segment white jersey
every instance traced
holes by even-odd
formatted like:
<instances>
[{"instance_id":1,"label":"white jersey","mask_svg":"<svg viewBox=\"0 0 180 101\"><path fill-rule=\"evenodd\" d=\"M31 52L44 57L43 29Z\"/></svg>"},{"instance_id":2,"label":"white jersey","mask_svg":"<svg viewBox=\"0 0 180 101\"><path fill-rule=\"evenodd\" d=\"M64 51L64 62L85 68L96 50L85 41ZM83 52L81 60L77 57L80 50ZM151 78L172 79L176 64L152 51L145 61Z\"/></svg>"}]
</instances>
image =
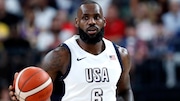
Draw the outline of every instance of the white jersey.
<instances>
[{"instance_id":1,"label":"white jersey","mask_svg":"<svg viewBox=\"0 0 180 101\"><path fill-rule=\"evenodd\" d=\"M101 53L98 55L94 55L89 53L84 50L77 44L76 39L80 36L76 35L64 42L69 48L71 53L71 64L68 73L64 79L65 87L65 93L62 99L62 101L116 101L116 86L121 74L122 70L117 54L112 42L108 41L109 40L103 39L103 40L105 44L105 50Z\"/></svg>"}]
</instances>

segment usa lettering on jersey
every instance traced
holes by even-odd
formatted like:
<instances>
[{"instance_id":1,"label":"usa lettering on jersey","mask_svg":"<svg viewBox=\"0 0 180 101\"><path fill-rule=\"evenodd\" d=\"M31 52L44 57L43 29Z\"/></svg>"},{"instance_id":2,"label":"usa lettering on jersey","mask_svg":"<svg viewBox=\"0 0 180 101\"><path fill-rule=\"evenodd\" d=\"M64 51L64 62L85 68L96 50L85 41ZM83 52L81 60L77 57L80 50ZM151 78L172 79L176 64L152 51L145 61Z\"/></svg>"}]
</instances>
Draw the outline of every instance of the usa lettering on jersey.
<instances>
[{"instance_id":1,"label":"usa lettering on jersey","mask_svg":"<svg viewBox=\"0 0 180 101\"><path fill-rule=\"evenodd\" d=\"M88 83L97 82L109 82L109 80L108 69L104 67L105 68L99 69L101 68L86 68L85 70L86 80Z\"/></svg>"}]
</instances>

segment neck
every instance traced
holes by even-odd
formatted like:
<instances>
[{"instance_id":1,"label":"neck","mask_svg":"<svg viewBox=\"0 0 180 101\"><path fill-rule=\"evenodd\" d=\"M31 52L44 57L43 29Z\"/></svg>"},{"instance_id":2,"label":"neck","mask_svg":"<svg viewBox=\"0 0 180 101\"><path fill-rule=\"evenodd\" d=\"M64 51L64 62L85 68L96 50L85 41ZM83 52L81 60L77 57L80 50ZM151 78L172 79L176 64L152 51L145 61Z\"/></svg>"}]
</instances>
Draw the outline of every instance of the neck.
<instances>
[{"instance_id":1,"label":"neck","mask_svg":"<svg viewBox=\"0 0 180 101\"><path fill-rule=\"evenodd\" d=\"M97 55L101 53L103 50L104 52L105 46L103 41L98 42L95 44L88 44L84 42L79 38L78 40L77 38L77 42L78 44L81 48L89 53L94 54L92 55Z\"/></svg>"}]
</instances>

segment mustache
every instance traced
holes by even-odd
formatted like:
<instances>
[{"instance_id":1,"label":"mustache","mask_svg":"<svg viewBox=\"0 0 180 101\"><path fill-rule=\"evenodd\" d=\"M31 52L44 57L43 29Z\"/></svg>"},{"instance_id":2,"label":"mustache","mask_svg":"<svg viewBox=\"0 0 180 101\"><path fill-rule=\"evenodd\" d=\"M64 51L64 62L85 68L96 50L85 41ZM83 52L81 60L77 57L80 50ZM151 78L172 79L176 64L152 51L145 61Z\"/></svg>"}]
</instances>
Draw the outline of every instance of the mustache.
<instances>
[{"instance_id":1,"label":"mustache","mask_svg":"<svg viewBox=\"0 0 180 101\"><path fill-rule=\"evenodd\" d=\"M93 25L91 26L90 26L86 29L89 30L98 30L98 27L97 27Z\"/></svg>"}]
</instances>

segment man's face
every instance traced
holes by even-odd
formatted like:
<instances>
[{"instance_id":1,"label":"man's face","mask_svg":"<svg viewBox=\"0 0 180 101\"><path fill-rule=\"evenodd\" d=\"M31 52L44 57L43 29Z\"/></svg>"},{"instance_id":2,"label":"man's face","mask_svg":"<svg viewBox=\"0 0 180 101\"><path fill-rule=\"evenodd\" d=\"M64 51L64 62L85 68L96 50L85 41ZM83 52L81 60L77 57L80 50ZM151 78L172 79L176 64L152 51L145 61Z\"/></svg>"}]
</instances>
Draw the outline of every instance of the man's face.
<instances>
[{"instance_id":1,"label":"man's face","mask_svg":"<svg viewBox=\"0 0 180 101\"><path fill-rule=\"evenodd\" d=\"M81 38L84 42L94 44L98 42L103 39L102 38L104 33L105 19L104 19L102 11L100 7L98 6L100 5L94 4L84 4L83 6L82 4L78 12L76 20L76 26L78 27L80 36Z\"/></svg>"}]
</instances>

